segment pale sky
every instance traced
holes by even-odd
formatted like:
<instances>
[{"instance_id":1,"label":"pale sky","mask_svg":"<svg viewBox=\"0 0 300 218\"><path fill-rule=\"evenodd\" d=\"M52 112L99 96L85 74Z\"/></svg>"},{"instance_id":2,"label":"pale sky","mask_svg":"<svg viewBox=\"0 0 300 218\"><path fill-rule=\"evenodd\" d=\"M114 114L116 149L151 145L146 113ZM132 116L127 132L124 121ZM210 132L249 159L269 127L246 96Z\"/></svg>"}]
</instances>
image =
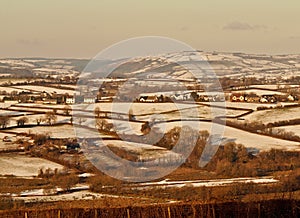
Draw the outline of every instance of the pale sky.
<instances>
[{"instance_id":1,"label":"pale sky","mask_svg":"<svg viewBox=\"0 0 300 218\"><path fill-rule=\"evenodd\" d=\"M50 57L89 58L94 57L100 51L118 42L132 37L147 36L161 36L173 38L188 44L197 50L212 51L220 51L273 54L288 54L295 53L300 54L300 0L294 0L184 0L68 0L0 0L0 57Z\"/></svg>"}]
</instances>

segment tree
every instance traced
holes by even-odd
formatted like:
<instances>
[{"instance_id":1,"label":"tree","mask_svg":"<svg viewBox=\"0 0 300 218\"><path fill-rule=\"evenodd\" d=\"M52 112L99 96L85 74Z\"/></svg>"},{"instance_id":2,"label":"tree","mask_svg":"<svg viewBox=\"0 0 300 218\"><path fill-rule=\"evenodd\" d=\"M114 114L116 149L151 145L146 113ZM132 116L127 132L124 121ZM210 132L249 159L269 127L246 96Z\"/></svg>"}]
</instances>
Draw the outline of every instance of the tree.
<instances>
[{"instance_id":1,"label":"tree","mask_svg":"<svg viewBox=\"0 0 300 218\"><path fill-rule=\"evenodd\" d=\"M5 116L0 116L0 125L2 129L5 129L9 123L9 119L10 121L9 117Z\"/></svg>"},{"instance_id":2,"label":"tree","mask_svg":"<svg viewBox=\"0 0 300 218\"><path fill-rule=\"evenodd\" d=\"M15 122L17 122L17 126L24 126L26 122L27 123L28 122L28 118L27 117L23 117L19 119Z\"/></svg>"},{"instance_id":3,"label":"tree","mask_svg":"<svg viewBox=\"0 0 300 218\"><path fill-rule=\"evenodd\" d=\"M133 121L136 120L135 116L133 115L133 111L131 108L129 111L128 117L129 115L129 121Z\"/></svg>"},{"instance_id":4,"label":"tree","mask_svg":"<svg viewBox=\"0 0 300 218\"><path fill-rule=\"evenodd\" d=\"M102 119L97 119L96 122L96 127L97 127L99 131L108 132L114 131L113 130L113 125L112 123L108 123L106 120Z\"/></svg>"},{"instance_id":5,"label":"tree","mask_svg":"<svg viewBox=\"0 0 300 218\"><path fill-rule=\"evenodd\" d=\"M99 107L97 106L94 111L95 114L98 119L100 116L101 111Z\"/></svg>"},{"instance_id":6,"label":"tree","mask_svg":"<svg viewBox=\"0 0 300 218\"><path fill-rule=\"evenodd\" d=\"M68 106L65 106L63 110L65 115L68 116L70 115L71 107L67 105Z\"/></svg>"},{"instance_id":7,"label":"tree","mask_svg":"<svg viewBox=\"0 0 300 218\"><path fill-rule=\"evenodd\" d=\"M36 121L37 125L41 125L39 124L44 120L43 117L40 117L36 118Z\"/></svg>"},{"instance_id":8,"label":"tree","mask_svg":"<svg viewBox=\"0 0 300 218\"><path fill-rule=\"evenodd\" d=\"M150 124L148 121L144 123L141 127L141 132L145 135L147 135L151 130Z\"/></svg>"},{"instance_id":9,"label":"tree","mask_svg":"<svg viewBox=\"0 0 300 218\"><path fill-rule=\"evenodd\" d=\"M78 120L78 124L81 125L82 125L82 123L86 121L86 119L81 117L79 117Z\"/></svg>"},{"instance_id":10,"label":"tree","mask_svg":"<svg viewBox=\"0 0 300 218\"><path fill-rule=\"evenodd\" d=\"M47 124L51 125L56 122L57 118L57 117L54 112L53 110L53 112L49 111L51 112L46 112L45 117L45 121L46 119Z\"/></svg>"}]
</instances>

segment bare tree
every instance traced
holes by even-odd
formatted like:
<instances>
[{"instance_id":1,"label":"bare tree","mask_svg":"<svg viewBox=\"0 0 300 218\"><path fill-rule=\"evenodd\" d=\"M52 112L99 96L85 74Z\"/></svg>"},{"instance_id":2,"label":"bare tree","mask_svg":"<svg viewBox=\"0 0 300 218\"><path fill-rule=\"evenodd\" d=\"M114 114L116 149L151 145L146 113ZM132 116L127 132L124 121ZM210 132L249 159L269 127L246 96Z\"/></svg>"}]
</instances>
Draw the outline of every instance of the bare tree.
<instances>
[{"instance_id":1,"label":"bare tree","mask_svg":"<svg viewBox=\"0 0 300 218\"><path fill-rule=\"evenodd\" d=\"M101 113L101 111L99 107L97 106L94 111L95 114L97 118L99 118Z\"/></svg>"},{"instance_id":2,"label":"bare tree","mask_svg":"<svg viewBox=\"0 0 300 218\"><path fill-rule=\"evenodd\" d=\"M2 129L5 129L9 123L10 120L9 117L5 116L0 116L0 125Z\"/></svg>"},{"instance_id":3,"label":"bare tree","mask_svg":"<svg viewBox=\"0 0 300 218\"><path fill-rule=\"evenodd\" d=\"M128 117L129 115L129 121L133 121L136 120L135 116L133 115L133 111L131 108L129 111Z\"/></svg>"},{"instance_id":4,"label":"bare tree","mask_svg":"<svg viewBox=\"0 0 300 218\"><path fill-rule=\"evenodd\" d=\"M65 106L63 110L65 115L68 116L70 115L71 107L67 105L68 106Z\"/></svg>"},{"instance_id":5,"label":"bare tree","mask_svg":"<svg viewBox=\"0 0 300 218\"><path fill-rule=\"evenodd\" d=\"M36 118L36 121L37 125L40 125L41 121L42 123L44 119L42 118L44 117L40 117Z\"/></svg>"},{"instance_id":6,"label":"bare tree","mask_svg":"<svg viewBox=\"0 0 300 218\"><path fill-rule=\"evenodd\" d=\"M145 135L147 135L151 130L150 124L148 121L142 125L141 128L141 132Z\"/></svg>"},{"instance_id":7,"label":"bare tree","mask_svg":"<svg viewBox=\"0 0 300 218\"><path fill-rule=\"evenodd\" d=\"M78 120L78 124L81 125L82 125L82 123L86 121L86 119L81 117L79 117Z\"/></svg>"},{"instance_id":8,"label":"bare tree","mask_svg":"<svg viewBox=\"0 0 300 218\"><path fill-rule=\"evenodd\" d=\"M99 131L108 132L109 132L113 131L113 127L114 127L112 123L108 123L105 119L97 119L96 122L96 127L97 127Z\"/></svg>"},{"instance_id":9,"label":"bare tree","mask_svg":"<svg viewBox=\"0 0 300 218\"><path fill-rule=\"evenodd\" d=\"M56 122L57 118L56 114L55 114L53 110L53 112L49 111L51 112L46 112L45 117L45 121L46 119L47 124L51 125Z\"/></svg>"},{"instance_id":10,"label":"bare tree","mask_svg":"<svg viewBox=\"0 0 300 218\"><path fill-rule=\"evenodd\" d=\"M28 118L26 117L23 117L19 118L16 122L18 127L19 126L24 126L26 122L27 123L28 122Z\"/></svg>"}]
</instances>

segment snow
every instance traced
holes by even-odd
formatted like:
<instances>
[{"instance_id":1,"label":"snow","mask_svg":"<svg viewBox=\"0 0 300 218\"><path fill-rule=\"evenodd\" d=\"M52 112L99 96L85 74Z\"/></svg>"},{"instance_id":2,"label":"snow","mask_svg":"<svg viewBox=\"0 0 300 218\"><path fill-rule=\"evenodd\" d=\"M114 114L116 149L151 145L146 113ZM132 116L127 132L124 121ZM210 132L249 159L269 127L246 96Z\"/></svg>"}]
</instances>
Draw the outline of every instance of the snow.
<instances>
[{"instance_id":1,"label":"snow","mask_svg":"<svg viewBox=\"0 0 300 218\"><path fill-rule=\"evenodd\" d=\"M292 132L296 135L300 137L300 125L290 125L292 126L287 126L272 128L276 130L281 129L286 131L287 132Z\"/></svg>"},{"instance_id":2,"label":"snow","mask_svg":"<svg viewBox=\"0 0 300 218\"><path fill-rule=\"evenodd\" d=\"M245 93L247 94L254 93L260 96L265 95L284 95L284 93L276 91L263 90L255 89L246 89L248 90L232 91L232 93Z\"/></svg>"},{"instance_id":3,"label":"snow","mask_svg":"<svg viewBox=\"0 0 300 218\"><path fill-rule=\"evenodd\" d=\"M30 68L34 67L34 65L21 60L0 60L0 63L5 64L7 64L11 66L19 66L32 67Z\"/></svg>"},{"instance_id":4,"label":"snow","mask_svg":"<svg viewBox=\"0 0 300 218\"><path fill-rule=\"evenodd\" d=\"M14 91L15 91L19 93L19 92L26 91L24 89L20 88L20 89L12 87L0 87L0 91L7 91L5 92L10 93Z\"/></svg>"},{"instance_id":5,"label":"snow","mask_svg":"<svg viewBox=\"0 0 300 218\"><path fill-rule=\"evenodd\" d=\"M48 93L52 93L56 92L58 94L63 94L67 93L71 95L72 95L76 92L72 90L67 90L56 88L49 87L43 86L30 85L26 85L24 86L15 86L12 88L17 88L23 90L21 89L26 90L28 90L38 92L42 92L44 91ZM79 94L78 92L77 94Z\"/></svg>"},{"instance_id":6,"label":"snow","mask_svg":"<svg viewBox=\"0 0 300 218\"><path fill-rule=\"evenodd\" d=\"M266 124L269 123L289 120L296 119L300 118L300 108L298 107L294 108L282 108L259 111L256 111L249 115L242 117L246 119L244 120L253 121L260 121Z\"/></svg>"},{"instance_id":7,"label":"snow","mask_svg":"<svg viewBox=\"0 0 300 218\"><path fill-rule=\"evenodd\" d=\"M21 133L42 134L48 134L53 138L74 138L79 137L92 138L101 137L100 133L95 131L93 131L87 128L81 127L77 127L76 130L76 134L75 132L75 128L71 125L64 125L60 126L37 126L27 129L29 128L19 128L11 129L10 132Z\"/></svg>"},{"instance_id":8,"label":"snow","mask_svg":"<svg viewBox=\"0 0 300 218\"><path fill-rule=\"evenodd\" d=\"M53 170L57 168L59 170L63 170L63 166L61 165L44 159L33 157L17 154L6 154L4 155L0 155L0 175L13 175L19 177L29 177L38 176L39 170L42 169L47 169L49 168Z\"/></svg>"},{"instance_id":9,"label":"snow","mask_svg":"<svg viewBox=\"0 0 300 218\"><path fill-rule=\"evenodd\" d=\"M262 151L266 151L273 148L277 149L290 150L300 150L300 143L284 140L279 139L271 137L248 132L230 127L226 126L222 126L218 124L214 124L214 130L219 130L224 128L224 132L223 136L234 141L239 144L243 144L246 148L256 148ZM206 130L211 133L212 124L207 122L185 121L187 122L181 122L182 124L175 122L164 124L166 126L162 126L162 124L158 124L154 126L161 129L165 128L165 132L167 132L173 128L179 126L189 125L190 126L200 126L200 130Z\"/></svg>"},{"instance_id":10,"label":"snow","mask_svg":"<svg viewBox=\"0 0 300 218\"><path fill-rule=\"evenodd\" d=\"M15 149L16 149L20 146L16 144L14 142L18 139L20 138L18 137L17 137L13 134L2 132L0 132L0 151L2 150ZM4 137L8 137L12 142L4 142L3 139Z\"/></svg>"},{"instance_id":11,"label":"snow","mask_svg":"<svg viewBox=\"0 0 300 218\"><path fill-rule=\"evenodd\" d=\"M76 192L63 194L51 196L28 196L18 197L14 197L14 199L19 200L23 200L27 203L32 202L48 202L63 201L82 200L91 200L104 198L108 197L109 198L130 198L132 197L128 197L116 195L112 195L104 194L94 193L90 191L85 190L83 191L78 191Z\"/></svg>"},{"instance_id":12,"label":"snow","mask_svg":"<svg viewBox=\"0 0 300 218\"><path fill-rule=\"evenodd\" d=\"M158 188L173 188L171 187L181 188L186 186L199 187L209 187L224 186L233 184L254 183L259 184L276 183L279 181L271 177L263 177L261 178L238 178L226 179L208 180L204 180L184 181L172 181L168 180L168 179L157 182L153 182L141 183L138 184L137 187L142 189L155 187Z\"/></svg>"},{"instance_id":13,"label":"snow","mask_svg":"<svg viewBox=\"0 0 300 218\"><path fill-rule=\"evenodd\" d=\"M231 107L238 108L249 109L256 110L258 106L259 107L275 107L278 105L276 104L271 104L255 103L239 102L234 102L226 101L226 107ZM299 103L282 102L281 104L282 106L291 105L296 105ZM208 105L211 103L203 103Z\"/></svg>"}]
</instances>

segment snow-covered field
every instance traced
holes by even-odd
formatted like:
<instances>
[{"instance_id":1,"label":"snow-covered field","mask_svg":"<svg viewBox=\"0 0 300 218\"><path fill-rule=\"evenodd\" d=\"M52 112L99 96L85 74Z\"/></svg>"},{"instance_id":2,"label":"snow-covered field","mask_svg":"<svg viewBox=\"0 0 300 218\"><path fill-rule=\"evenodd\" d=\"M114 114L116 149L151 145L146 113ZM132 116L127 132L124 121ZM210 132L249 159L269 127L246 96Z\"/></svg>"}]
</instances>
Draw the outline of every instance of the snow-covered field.
<instances>
[{"instance_id":1,"label":"snow-covered field","mask_svg":"<svg viewBox=\"0 0 300 218\"><path fill-rule=\"evenodd\" d=\"M6 87L1 87L0 85L0 90L1 92L6 91L8 93L10 93L14 91L19 92L26 91L21 88L19 89L20 88Z\"/></svg>"},{"instance_id":2,"label":"snow-covered field","mask_svg":"<svg viewBox=\"0 0 300 218\"><path fill-rule=\"evenodd\" d=\"M254 93L260 96L265 95L284 95L284 93L276 91L263 90L255 89L246 89L248 90L232 91L232 93L245 93L247 94Z\"/></svg>"},{"instance_id":3,"label":"snow-covered field","mask_svg":"<svg viewBox=\"0 0 300 218\"><path fill-rule=\"evenodd\" d=\"M289 150L300 150L300 143L289 141L279 139L267 136L251 133L238 129L226 126L227 127L221 126L218 124L214 124L214 129L212 130L212 134L216 134L214 132L215 129L221 130L220 129L224 128L224 132L223 137L234 140L235 142L243 145L248 148L256 148L263 151L270 150L271 148ZM200 130L206 130L210 132L212 128L212 124L207 122L181 122L183 123L171 122L173 123L162 124L158 124L154 126L163 129L165 128L166 132L177 126L182 126L187 125L191 127L195 126L200 125Z\"/></svg>"},{"instance_id":4,"label":"snow-covered field","mask_svg":"<svg viewBox=\"0 0 300 218\"><path fill-rule=\"evenodd\" d=\"M43 108L56 109L63 109L67 106L66 105L54 104L50 105L46 104L30 103L19 103L15 106L22 107L39 107Z\"/></svg>"},{"instance_id":5,"label":"snow-covered field","mask_svg":"<svg viewBox=\"0 0 300 218\"><path fill-rule=\"evenodd\" d=\"M17 128L9 130L10 132L21 133L41 134L49 134L51 137L56 138L76 138L77 136L82 137L91 138L100 137L99 133L83 127L81 128L76 128L76 131L79 133L76 135L74 127L70 125L63 125L61 126L38 126L30 128Z\"/></svg>"},{"instance_id":6,"label":"snow-covered field","mask_svg":"<svg viewBox=\"0 0 300 218\"><path fill-rule=\"evenodd\" d=\"M62 170L63 166L47 160L39 158L22 155L16 154L2 154L4 155L0 155L0 175L13 175L19 177L30 177L37 176L39 172L40 169L47 169L49 168L53 170L55 169Z\"/></svg>"},{"instance_id":7,"label":"snow-covered field","mask_svg":"<svg viewBox=\"0 0 300 218\"><path fill-rule=\"evenodd\" d=\"M48 93L54 93L56 92L58 94L63 94L67 93L71 95L72 95L76 92L72 90L66 90L57 88L47 87L45 86L27 85L25 86L14 86L14 88L17 88L23 90L21 89L28 90L38 92L42 92L44 91ZM77 94L79 94L78 92Z\"/></svg>"},{"instance_id":8,"label":"snow-covered field","mask_svg":"<svg viewBox=\"0 0 300 218\"><path fill-rule=\"evenodd\" d=\"M292 132L296 135L300 137L300 125L290 125L292 126L287 126L277 127L273 129L278 129L285 130L287 132Z\"/></svg>"},{"instance_id":9,"label":"snow-covered field","mask_svg":"<svg viewBox=\"0 0 300 218\"><path fill-rule=\"evenodd\" d=\"M231 107L238 108L249 109L256 110L258 106L259 107L275 107L278 105L276 104L271 104L255 103L249 103L243 102L245 103L238 102L234 102L226 101L226 107ZM291 105L296 105L299 103L282 102L281 104L282 106ZM207 104L209 104L208 102Z\"/></svg>"},{"instance_id":10,"label":"snow-covered field","mask_svg":"<svg viewBox=\"0 0 300 218\"><path fill-rule=\"evenodd\" d=\"M112 195L95 193L90 191L84 190L85 191L80 191L76 192L63 194L50 196L45 196L47 195L41 196L30 196L18 197L14 197L14 199L19 200L23 200L27 203L34 202L50 202L63 201L82 200L90 200L108 198L132 198L130 197L116 195ZM45 191L43 190L37 190L37 193L41 194Z\"/></svg>"},{"instance_id":11,"label":"snow-covered field","mask_svg":"<svg viewBox=\"0 0 300 218\"><path fill-rule=\"evenodd\" d=\"M266 124L269 123L280 121L284 121L289 120L296 119L300 118L300 107L295 107L297 108L283 108L267 110L260 111L256 111L242 118L245 118L245 120L252 121L256 121L261 122Z\"/></svg>"},{"instance_id":12,"label":"snow-covered field","mask_svg":"<svg viewBox=\"0 0 300 218\"><path fill-rule=\"evenodd\" d=\"M260 88L264 89L277 90L278 88L291 87L299 87L299 85L288 85L281 84L277 85L252 85L249 87L254 88Z\"/></svg>"},{"instance_id":13,"label":"snow-covered field","mask_svg":"<svg viewBox=\"0 0 300 218\"><path fill-rule=\"evenodd\" d=\"M18 137L13 134L2 132L0 132L0 150L14 149L18 148L18 144L13 143L20 138L18 138ZM12 142L6 142L2 140L6 137L8 137L8 139Z\"/></svg>"},{"instance_id":14,"label":"snow-covered field","mask_svg":"<svg viewBox=\"0 0 300 218\"><path fill-rule=\"evenodd\" d=\"M38 124L37 123L36 119L40 119L40 118L44 119L45 117L45 115L41 114L31 114L27 112L26 111L26 115L24 117L28 118L28 122L25 123L27 124L34 125ZM61 116L57 115L56 117L57 117L56 123L70 123L70 117ZM11 117L9 121L8 127L15 126L17 125L17 120L21 118L19 117ZM45 121L41 122L43 124L44 122ZM27 128L27 130L31 130L29 129Z\"/></svg>"},{"instance_id":15,"label":"snow-covered field","mask_svg":"<svg viewBox=\"0 0 300 218\"><path fill-rule=\"evenodd\" d=\"M157 182L153 182L141 183L137 186L139 189L152 188L154 187L159 188L174 188L172 187L181 188L186 186L193 187L209 187L224 186L234 184L238 184L253 183L260 184L275 183L279 181L275 179L270 177L264 177L262 178L237 178L227 179L209 180L179 181L172 181L168 180L168 179Z\"/></svg>"},{"instance_id":16,"label":"snow-covered field","mask_svg":"<svg viewBox=\"0 0 300 218\"><path fill-rule=\"evenodd\" d=\"M184 104L164 103L119 103L115 102L117 103L96 103L95 106L96 108L97 106L103 111L111 111L123 113L128 113L130 108L131 109L132 109L134 115L150 114L161 113L174 110L179 110L188 108L199 107L196 105L188 104ZM93 110L92 105L86 109Z\"/></svg>"},{"instance_id":17,"label":"snow-covered field","mask_svg":"<svg viewBox=\"0 0 300 218\"><path fill-rule=\"evenodd\" d=\"M17 60L13 59L14 60L5 59L7 60L3 59L5 60L0 60L0 63L9 65L14 66L19 66L30 67L34 67L34 65L27 62L21 60Z\"/></svg>"},{"instance_id":18,"label":"snow-covered field","mask_svg":"<svg viewBox=\"0 0 300 218\"><path fill-rule=\"evenodd\" d=\"M44 108L40 108L28 107L24 107L20 106L17 104L15 105L13 105L9 108L12 109L17 110L21 110L31 112L39 112L44 113L49 112L54 110L52 109L56 109L61 107L57 107L54 105L48 105L48 108L45 104L46 107Z\"/></svg>"}]
</instances>

